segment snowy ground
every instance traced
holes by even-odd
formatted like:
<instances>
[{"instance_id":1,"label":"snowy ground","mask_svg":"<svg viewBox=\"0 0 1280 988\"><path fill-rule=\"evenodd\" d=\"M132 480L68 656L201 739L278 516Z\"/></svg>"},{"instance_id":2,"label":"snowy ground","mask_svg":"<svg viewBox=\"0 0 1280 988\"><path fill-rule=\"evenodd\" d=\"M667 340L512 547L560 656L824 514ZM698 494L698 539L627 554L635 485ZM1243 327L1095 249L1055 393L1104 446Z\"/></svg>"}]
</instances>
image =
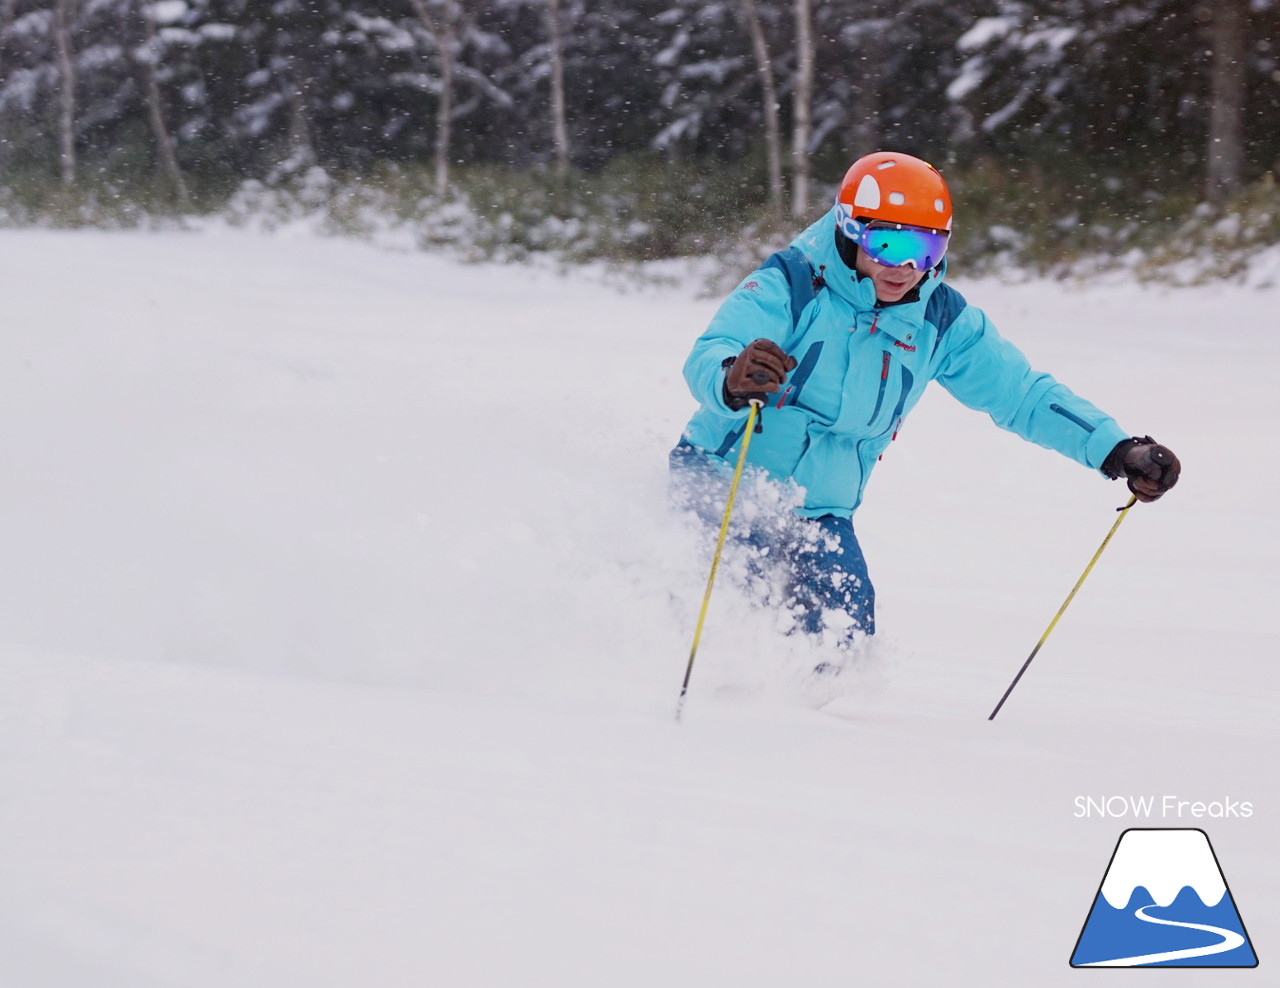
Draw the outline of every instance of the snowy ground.
<instances>
[{"instance_id":1,"label":"snowy ground","mask_svg":"<svg viewBox=\"0 0 1280 988\"><path fill-rule=\"evenodd\" d=\"M987 715L1111 525L1123 488L994 428L938 390L919 407L881 466L856 521L879 591L881 636L862 669L817 685L804 675L821 651L778 637L726 579L714 602L682 726L671 720L708 559L662 504L666 453L691 409L678 368L715 305L677 289L608 289L591 277L474 267L336 242L211 231L200 235L0 233L5 289L0 606L0 986L79 986L1058 985L1089 978L1066 964L1118 836L1126 826L1201 826L1209 833L1264 969L1280 943L1274 754L1280 735L1280 516L1275 503L1279 291L958 285L1041 365L1183 458L1184 481L1163 503L1135 509L997 722ZM1077 795L1251 801L1251 818L1076 819ZM1214 985L1238 974L1182 971L1179 984Z\"/></svg>"}]
</instances>

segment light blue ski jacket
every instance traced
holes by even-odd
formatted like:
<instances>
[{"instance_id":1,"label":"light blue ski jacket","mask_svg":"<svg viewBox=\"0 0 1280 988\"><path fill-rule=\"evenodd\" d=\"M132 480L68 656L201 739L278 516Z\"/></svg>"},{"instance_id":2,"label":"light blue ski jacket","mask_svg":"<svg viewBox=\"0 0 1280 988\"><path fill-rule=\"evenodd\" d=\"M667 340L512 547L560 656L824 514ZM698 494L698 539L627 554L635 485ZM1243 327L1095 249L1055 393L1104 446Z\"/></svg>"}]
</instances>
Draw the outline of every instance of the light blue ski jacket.
<instances>
[{"instance_id":1,"label":"light blue ski jacket","mask_svg":"<svg viewBox=\"0 0 1280 988\"><path fill-rule=\"evenodd\" d=\"M699 337L684 367L685 380L700 406L685 429L684 442L719 460L735 462L748 410L733 411L723 402L724 362L757 338L769 338L799 362L779 394L772 395L761 413L763 431L752 437L747 462L804 488L803 516L850 515L860 503L870 473L930 381L936 380L966 406L988 413L997 425L1098 471L1115 445L1129 435L1111 418L1045 373L1033 371L1023 353L999 335L987 316L944 282L945 262L920 283L918 300L879 308L872 280L858 277L841 259L835 243L835 209L792 241L825 283L797 315L792 310L793 288L785 266L773 258L742 281L720 307L706 331Z\"/></svg>"}]
</instances>

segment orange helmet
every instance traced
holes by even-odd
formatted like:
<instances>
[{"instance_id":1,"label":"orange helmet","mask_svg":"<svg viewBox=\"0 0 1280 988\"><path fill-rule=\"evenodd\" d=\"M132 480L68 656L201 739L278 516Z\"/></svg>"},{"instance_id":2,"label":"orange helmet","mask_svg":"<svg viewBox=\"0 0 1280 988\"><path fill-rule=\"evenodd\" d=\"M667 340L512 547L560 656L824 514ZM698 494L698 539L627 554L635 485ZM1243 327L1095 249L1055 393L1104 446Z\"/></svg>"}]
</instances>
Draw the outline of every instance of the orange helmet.
<instances>
[{"instance_id":1,"label":"orange helmet","mask_svg":"<svg viewBox=\"0 0 1280 988\"><path fill-rule=\"evenodd\" d=\"M952 203L945 181L933 166L918 158L898 152L874 152L856 160L843 178L837 198L842 220L862 217L892 223L950 232L952 223Z\"/></svg>"}]
</instances>

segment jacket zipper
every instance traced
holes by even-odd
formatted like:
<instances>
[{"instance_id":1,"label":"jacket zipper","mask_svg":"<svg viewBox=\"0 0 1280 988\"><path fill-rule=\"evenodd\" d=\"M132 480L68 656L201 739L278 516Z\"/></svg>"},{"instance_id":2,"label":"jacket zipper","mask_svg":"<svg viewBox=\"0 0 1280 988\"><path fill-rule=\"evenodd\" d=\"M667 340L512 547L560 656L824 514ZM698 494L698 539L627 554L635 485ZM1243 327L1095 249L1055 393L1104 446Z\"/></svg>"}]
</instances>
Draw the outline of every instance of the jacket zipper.
<instances>
[{"instance_id":1,"label":"jacket zipper","mask_svg":"<svg viewBox=\"0 0 1280 988\"><path fill-rule=\"evenodd\" d=\"M868 426L872 425L877 417L882 407L886 391L890 362L891 358L889 352L885 351L883 355L882 369L878 394L872 415L868 422Z\"/></svg>"},{"instance_id":2,"label":"jacket zipper","mask_svg":"<svg viewBox=\"0 0 1280 988\"><path fill-rule=\"evenodd\" d=\"M896 441L902 422L902 417L898 417L894 425L890 442ZM877 462L884 460L883 459L883 452L877 457Z\"/></svg>"},{"instance_id":3,"label":"jacket zipper","mask_svg":"<svg viewBox=\"0 0 1280 988\"><path fill-rule=\"evenodd\" d=\"M1091 433L1095 431L1095 427L1089 423L1054 402L1049 406L1050 410L1058 414L1079 426L1087 432Z\"/></svg>"}]
</instances>

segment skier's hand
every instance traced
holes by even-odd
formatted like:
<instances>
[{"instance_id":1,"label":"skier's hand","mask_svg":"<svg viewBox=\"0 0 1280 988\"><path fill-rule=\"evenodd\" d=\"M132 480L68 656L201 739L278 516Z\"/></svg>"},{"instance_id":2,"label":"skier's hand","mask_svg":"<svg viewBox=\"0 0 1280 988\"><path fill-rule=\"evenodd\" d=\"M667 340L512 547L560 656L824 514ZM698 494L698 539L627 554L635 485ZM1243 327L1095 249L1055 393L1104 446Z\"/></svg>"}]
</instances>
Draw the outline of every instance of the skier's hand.
<instances>
[{"instance_id":1,"label":"skier's hand","mask_svg":"<svg viewBox=\"0 0 1280 988\"><path fill-rule=\"evenodd\" d=\"M795 358L785 353L778 345L767 339L755 339L728 365L724 388L728 399L739 398L738 408L746 404L743 400L766 393L777 393L785 380L786 374L797 366Z\"/></svg>"},{"instance_id":2,"label":"skier's hand","mask_svg":"<svg viewBox=\"0 0 1280 988\"><path fill-rule=\"evenodd\" d=\"M1103 472L1114 479L1123 476L1127 479L1129 489L1140 501L1149 502L1157 500L1177 483L1181 466L1177 456L1168 448L1155 442L1150 436L1122 440L1108 456L1103 465Z\"/></svg>"}]
</instances>

